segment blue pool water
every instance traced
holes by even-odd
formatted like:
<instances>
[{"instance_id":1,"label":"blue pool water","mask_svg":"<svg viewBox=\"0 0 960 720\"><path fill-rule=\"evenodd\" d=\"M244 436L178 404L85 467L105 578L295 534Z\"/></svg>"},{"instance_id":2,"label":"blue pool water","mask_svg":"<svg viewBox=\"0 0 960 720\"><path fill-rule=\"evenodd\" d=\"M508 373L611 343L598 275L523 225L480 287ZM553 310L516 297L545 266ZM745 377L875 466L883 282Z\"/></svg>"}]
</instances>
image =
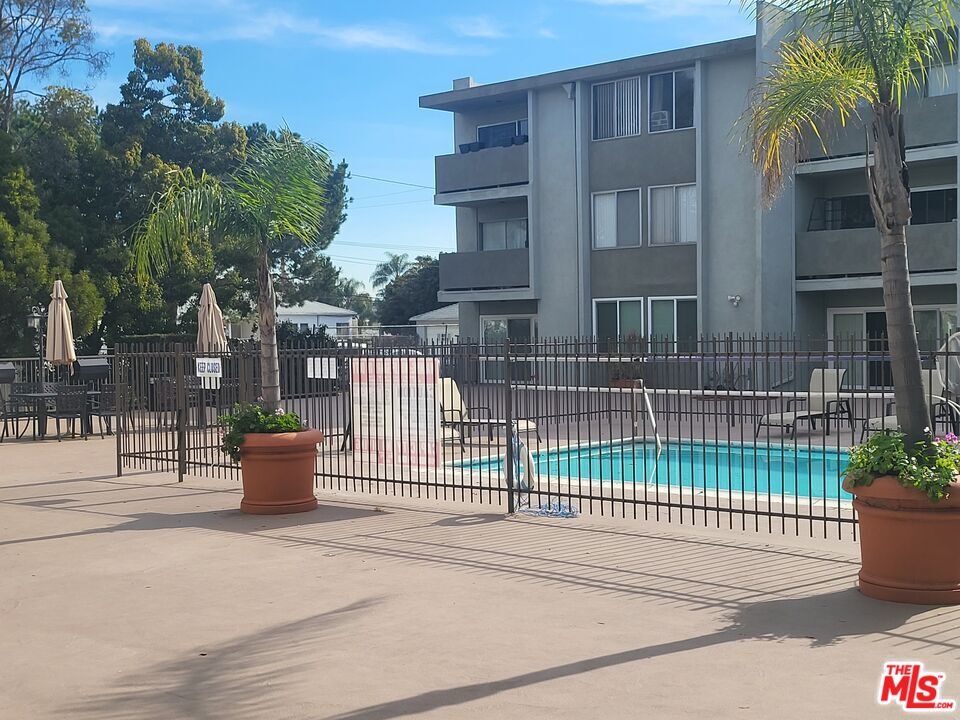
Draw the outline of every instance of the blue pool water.
<instances>
[{"instance_id":1,"label":"blue pool water","mask_svg":"<svg viewBox=\"0 0 960 720\"><path fill-rule=\"evenodd\" d=\"M840 486L841 474L849 459L845 449L796 448L786 445L685 442L664 444L658 460L655 443L647 441L576 447L535 453L534 458L540 479L624 482L673 486L716 492L732 492L811 499L853 499ZM466 464L465 467L497 472L503 465L503 458L491 458Z\"/></svg>"}]
</instances>

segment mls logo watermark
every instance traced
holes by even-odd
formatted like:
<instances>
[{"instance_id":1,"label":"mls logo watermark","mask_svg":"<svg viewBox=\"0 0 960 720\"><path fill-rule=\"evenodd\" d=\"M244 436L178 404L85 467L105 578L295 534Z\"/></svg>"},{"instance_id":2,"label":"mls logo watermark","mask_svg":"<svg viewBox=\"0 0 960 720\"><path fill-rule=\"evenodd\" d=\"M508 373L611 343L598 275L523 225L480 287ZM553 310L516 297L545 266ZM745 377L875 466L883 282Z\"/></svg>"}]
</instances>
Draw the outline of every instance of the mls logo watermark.
<instances>
[{"instance_id":1,"label":"mls logo watermark","mask_svg":"<svg viewBox=\"0 0 960 720\"><path fill-rule=\"evenodd\" d=\"M899 662L885 662L879 690L878 702L883 705L898 704L907 712L952 711L957 707L954 700L941 698L941 690L946 674L941 672L925 672L923 664L915 661Z\"/></svg>"}]
</instances>

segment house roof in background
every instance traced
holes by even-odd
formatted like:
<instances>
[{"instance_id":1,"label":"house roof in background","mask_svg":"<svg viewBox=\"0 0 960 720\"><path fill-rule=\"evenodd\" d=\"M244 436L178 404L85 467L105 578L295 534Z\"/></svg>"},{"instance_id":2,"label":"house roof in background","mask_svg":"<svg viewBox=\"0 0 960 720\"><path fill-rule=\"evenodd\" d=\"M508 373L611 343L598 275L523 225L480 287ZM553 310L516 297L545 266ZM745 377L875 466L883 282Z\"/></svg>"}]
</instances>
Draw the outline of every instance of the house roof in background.
<instances>
[{"instance_id":1,"label":"house roof in background","mask_svg":"<svg viewBox=\"0 0 960 720\"><path fill-rule=\"evenodd\" d=\"M357 313L351 310L320 302L308 301L301 305L285 306L278 306L277 310L278 314L291 315L310 315L345 316L356 317Z\"/></svg>"},{"instance_id":2,"label":"house roof in background","mask_svg":"<svg viewBox=\"0 0 960 720\"><path fill-rule=\"evenodd\" d=\"M458 303L448 305L411 317L409 321L413 323L422 322L445 322L450 323L459 322L459 314Z\"/></svg>"}]
</instances>

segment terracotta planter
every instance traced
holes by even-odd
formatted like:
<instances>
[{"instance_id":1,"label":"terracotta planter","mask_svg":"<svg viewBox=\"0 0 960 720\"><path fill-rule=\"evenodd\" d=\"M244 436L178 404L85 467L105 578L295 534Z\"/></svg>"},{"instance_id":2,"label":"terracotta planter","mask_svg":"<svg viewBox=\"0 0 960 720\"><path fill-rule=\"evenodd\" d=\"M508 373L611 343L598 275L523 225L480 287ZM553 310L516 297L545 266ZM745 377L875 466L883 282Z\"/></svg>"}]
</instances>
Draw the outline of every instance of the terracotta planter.
<instances>
[{"instance_id":1,"label":"terracotta planter","mask_svg":"<svg viewBox=\"0 0 960 720\"><path fill-rule=\"evenodd\" d=\"M319 430L306 430L299 432L268 434L246 434L240 447L243 488L244 495L240 507L243 512L254 514L279 514L303 512L316 508L317 501L313 493L317 450L317 445L324 438Z\"/></svg>"},{"instance_id":2,"label":"terracotta planter","mask_svg":"<svg viewBox=\"0 0 960 720\"><path fill-rule=\"evenodd\" d=\"M857 496L853 503L859 517L861 561L859 580L860 591L865 595L882 600L931 605L960 604L960 481L950 484L949 497L934 503L917 489L903 487L896 477L885 476L875 479L871 485L853 487L848 478L844 483L845 489Z\"/></svg>"}]
</instances>

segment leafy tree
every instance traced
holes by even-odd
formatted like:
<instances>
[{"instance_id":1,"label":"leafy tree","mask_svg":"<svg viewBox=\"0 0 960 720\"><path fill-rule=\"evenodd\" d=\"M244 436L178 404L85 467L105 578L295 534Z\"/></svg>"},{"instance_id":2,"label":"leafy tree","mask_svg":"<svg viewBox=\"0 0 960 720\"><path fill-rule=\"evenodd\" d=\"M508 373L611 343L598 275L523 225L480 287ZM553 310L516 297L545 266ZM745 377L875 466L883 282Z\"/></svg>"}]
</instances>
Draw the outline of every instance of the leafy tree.
<instances>
[{"instance_id":1,"label":"leafy tree","mask_svg":"<svg viewBox=\"0 0 960 720\"><path fill-rule=\"evenodd\" d=\"M135 152L144 158L156 156L168 164L221 175L230 171L242 162L248 140L242 126L229 122L221 122L225 111L225 102L210 93L203 82L203 52L194 46L163 43L152 46L144 38L136 40L134 52L134 66L121 88L121 101L117 104L108 104L102 117L102 135L105 145L116 153Z\"/></svg>"},{"instance_id":2,"label":"leafy tree","mask_svg":"<svg viewBox=\"0 0 960 720\"><path fill-rule=\"evenodd\" d=\"M902 98L929 72L941 72L944 59L955 52L953 14L960 10L957 0L782 0L761 6L775 20L791 21L792 28L781 47L780 56L757 86L748 113L753 159L762 176L765 197L770 203L782 189L803 138L807 131L822 139L828 123L837 117L843 125L856 116L862 103L873 111L868 122L874 160L867 164L868 196L881 237L882 280L898 421L910 448L929 437L930 421L921 379L921 364L913 315L908 269L906 227L911 217L909 175L905 158L904 121L901 111Z\"/></svg>"},{"instance_id":3,"label":"leafy tree","mask_svg":"<svg viewBox=\"0 0 960 720\"><path fill-rule=\"evenodd\" d=\"M266 408L273 409L279 405L279 369L276 334L276 294L273 282L271 253L276 246L291 237L303 243L316 242L322 225L325 208L324 186L333 169L326 151L320 146L303 141L288 130L282 130L277 138L266 136L249 148L245 162L223 180L204 173L195 174L188 170L179 173L176 184L156 198L151 211L139 228L135 242L135 261L140 274L156 276L168 270L174 257L178 258L185 252L185 238L222 234L246 243L248 253L257 257L258 308L261 352L262 393Z\"/></svg>"},{"instance_id":4,"label":"leafy tree","mask_svg":"<svg viewBox=\"0 0 960 720\"><path fill-rule=\"evenodd\" d=\"M388 283L384 288L378 308L380 322L384 325L397 326L409 324L411 317L440 307L437 297L439 289L439 263L437 259L427 256L418 256L410 267L401 275Z\"/></svg>"},{"instance_id":5,"label":"leafy tree","mask_svg":"<svg viewBox=\"0 0 960 720\"><path fill-rule=\"evenodd\" d=\"M10 132L13 121L15 101L18 95L26 92L24 85L44 78L55 72L65 73L72 65L85 65L91 75L100 74L105 67L110 55L94 49L94 34L85 0L0 0L0 111L0 122L4 131Z\"/></svg>"},{"instance_id":6,"label":"leafy tree","mask_svg":"<svg viewBox=\"0 0 960 720\"><path fill-rule=\"evenodd\" d=\"M376 266L371 278L371 283L374 288L380 288L385 286L389 283L398 279L411 267L407 254L401 254L387 253L387 259Z\"/></svg>"}]
</instances>

